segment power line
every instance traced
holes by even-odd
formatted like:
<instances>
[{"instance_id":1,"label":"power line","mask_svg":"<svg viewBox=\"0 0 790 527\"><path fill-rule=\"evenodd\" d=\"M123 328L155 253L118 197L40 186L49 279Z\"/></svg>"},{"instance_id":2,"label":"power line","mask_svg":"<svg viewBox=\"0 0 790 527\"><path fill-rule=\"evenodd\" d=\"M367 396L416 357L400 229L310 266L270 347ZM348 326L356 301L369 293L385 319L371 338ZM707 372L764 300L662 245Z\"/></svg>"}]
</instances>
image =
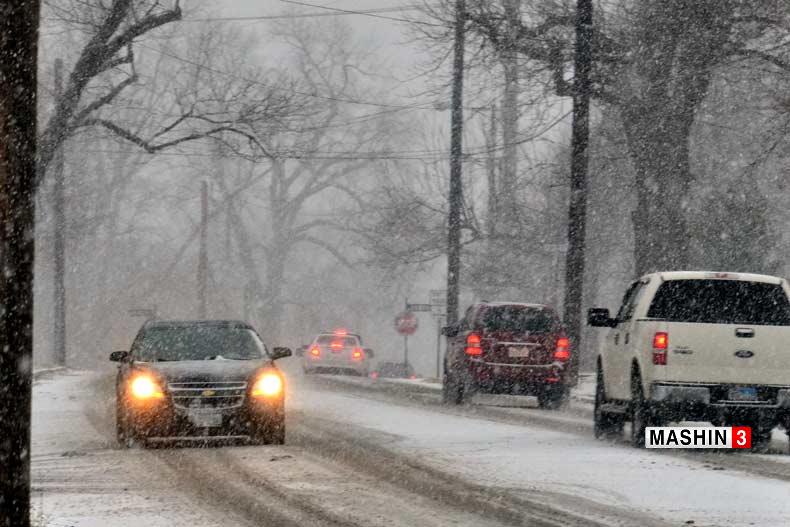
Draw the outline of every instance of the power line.
<instances>
[{"instance_id":1,"label":"power line","mask_svg":"<svg viewBox=\"0 0 790 527\"><path fill-rule=\"evenodd\" d=\"M416 105L402 105L382 103L320 94L288 89L287 91L300 95L314 98L357 105L384 108L411 110L416 109L437 109L432 106ZM238 75L193 61L166 51L140 43L136 45L168 57L215 73L272 89L279 89L276 87L267 85L259 81Z\"/></svg>"},{"instance_id":2,"label":"power line","mask_svg":"<svg viewBox=\"0 0 790 527\"><path fill-rule=\"evenodd\" d=\"M281 2L306 7L321 9L334 12L339 14L354 15L361 15L388 20L402 22L439 27L447 27L445 25L428 22L413 20L404 18L387 16L383 15L375 14L374 10L359 11L336 8L327 6L323 6L295 0L280 0ZM417 9L416 7L412 7L409 9Z\"/></svg>"},{"instance_id":3,"label":"power line","mask_svg":"<svg viewBox=\"0 0 790 527\"><path fill-rule=\"evenodd\" d=\"M345 10L328 8L324 6L315 6L330 11L299 13L282 13L271 15L238 16L224 17L198 18L181 19L180 22L203 22L226 21L258 21L326 17L332 17L354 15L368 16L393 20L425 24L423 22L394 17L389 17L381 16L380 13L387 13L419 10L418 6L399 6L356 11L352 10Z\"/></svg>"}]
</instances>

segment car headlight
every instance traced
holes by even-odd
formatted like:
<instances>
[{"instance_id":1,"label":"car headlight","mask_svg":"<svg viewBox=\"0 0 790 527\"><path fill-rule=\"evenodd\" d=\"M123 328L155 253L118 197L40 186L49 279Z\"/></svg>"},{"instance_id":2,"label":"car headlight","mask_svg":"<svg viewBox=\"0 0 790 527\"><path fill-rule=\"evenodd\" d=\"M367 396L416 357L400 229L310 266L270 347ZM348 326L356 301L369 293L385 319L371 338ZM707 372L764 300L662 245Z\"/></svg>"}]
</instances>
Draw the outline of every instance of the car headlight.
<instances>
[{"instance_id":1,"label":"car headlight","mask_svg":"<svg viewBox=\"0 0 790 527\"><path fill-rule=\"evenodd\" d=\"M256 397L270 397L279 396L283 390L283 379L276 373L268 372L260 375L254 383L252 391L252 395Z\"/></svg>"},{"instance_id":2,"label":"car headlight","mask_svg":"<svg viewBox=\"0 0 790 527\"><path fill-rule=\"evenodd\" d=\"M158 382L149 374L138 374L130 383L130 390L133 397L140 400L155 399L160 399L164 397L164 394Z\"/></svg>"}]
</instances>

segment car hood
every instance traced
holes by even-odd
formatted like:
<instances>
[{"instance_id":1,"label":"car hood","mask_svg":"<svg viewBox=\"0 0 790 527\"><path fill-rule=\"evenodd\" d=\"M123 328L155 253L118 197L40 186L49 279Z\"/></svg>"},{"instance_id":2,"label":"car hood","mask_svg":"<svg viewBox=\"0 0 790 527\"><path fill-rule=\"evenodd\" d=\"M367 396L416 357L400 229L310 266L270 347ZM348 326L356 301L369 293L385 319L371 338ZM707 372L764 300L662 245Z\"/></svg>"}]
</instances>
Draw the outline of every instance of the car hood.
<instances>
[{"instance_id":1,"label":"car hood","mask_svg":"<svg viewBox=\"0 0 790 527\"><path fill-rule=\"evenodd\" d=\"M168 382L201 382L224 381L245 381L257 371L266 367L273 367L273 362L269 360L228 360L218 359L216 360L177 361L168 362L134 363L137 368L149 370L159 375Z\"/></svg>"}]
</instances>

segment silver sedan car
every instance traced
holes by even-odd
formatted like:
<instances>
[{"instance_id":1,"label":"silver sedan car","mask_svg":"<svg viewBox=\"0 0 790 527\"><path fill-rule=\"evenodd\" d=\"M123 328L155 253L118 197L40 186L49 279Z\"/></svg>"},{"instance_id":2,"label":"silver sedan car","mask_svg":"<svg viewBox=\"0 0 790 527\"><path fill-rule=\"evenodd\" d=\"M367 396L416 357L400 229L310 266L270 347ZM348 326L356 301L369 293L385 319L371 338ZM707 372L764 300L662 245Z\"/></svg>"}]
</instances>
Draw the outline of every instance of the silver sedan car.
<instances>
[{"instance_id":1,"label":"silver sedan car","mask_svg":"<svg viewBox=\"0 0 790 527\"><path fill-rule=\"evenodd\" d=\"M358 335L349 333L344 330L335 330L334 332L319 334L310 345L304 346L302 351L303 359L303 369L306 374L321 372L331 373L336 372L350 373L362 376L368 376L370 369L370 359L373 355L372 350L362 347L362 338Z\"/></svg>"}]
</instances>

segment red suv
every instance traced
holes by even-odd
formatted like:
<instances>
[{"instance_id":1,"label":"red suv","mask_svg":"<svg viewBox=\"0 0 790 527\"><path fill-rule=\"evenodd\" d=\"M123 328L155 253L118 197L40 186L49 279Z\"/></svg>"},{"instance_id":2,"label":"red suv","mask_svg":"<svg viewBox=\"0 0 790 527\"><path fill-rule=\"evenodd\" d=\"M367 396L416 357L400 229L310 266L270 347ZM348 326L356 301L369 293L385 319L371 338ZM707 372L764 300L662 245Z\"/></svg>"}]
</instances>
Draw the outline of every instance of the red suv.
<instances>
[{"instance_id":1,"label":"red suv","mask_svg":"<svg viewBox=\"0 0 790 527\"><path fill-rule=\"evenodd\" d=\"M566 375L570 355L569 342L558 316L550 307L538 304L487 302L470 305L465 315L457 324L443 328L442 333L448 337L443 382L443 398L446 403L460 404L475 392L537 396L539 405L544 408L557 408L567 395Z\"/></svg>"}]
</instances>

